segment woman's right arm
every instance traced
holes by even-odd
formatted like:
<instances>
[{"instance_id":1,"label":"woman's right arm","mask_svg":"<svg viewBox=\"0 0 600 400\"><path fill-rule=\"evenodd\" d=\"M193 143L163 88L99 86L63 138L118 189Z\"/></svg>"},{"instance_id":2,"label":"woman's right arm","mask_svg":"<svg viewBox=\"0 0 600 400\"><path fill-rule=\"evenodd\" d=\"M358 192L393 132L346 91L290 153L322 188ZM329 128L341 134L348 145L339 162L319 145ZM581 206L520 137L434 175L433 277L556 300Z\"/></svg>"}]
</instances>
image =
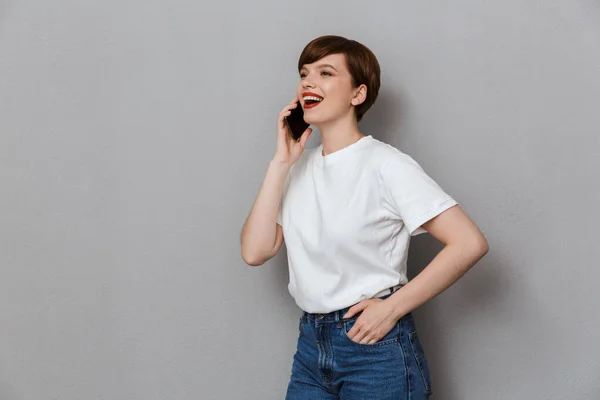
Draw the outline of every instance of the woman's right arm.
<instances>
[{"instance_id":1,"label":"woman's right arm","mask_svg":"<svg viewBox=\"0 0 600 400\"><path fill-rule=\"evenodd\" d=\"M241 254L243 259L248 265L255 266L261 265L277 254L283 242L283 234L281 226L277 223L277 219L285 181L290 168L297 160L302 153L307 140L313 130L309 127L297 142L290 136L285 119L290 113L291 109L296 107L297 97L279 113L276 154L269 164L264 180L250 212L243 226L241 233Z\"/></svg>"},{"instance_id":2,"label":"woman's right arm","mask_svg":"<svg viewBox=\"0 0 600 400\"><path fill-rule=\"evenodd\" d=\"M278 160L274 158L269 164L264 180L251 210L244 224L241 234L241 256L248 265L257 266L262 264L277 254L283 242L283 235L281 226L277 222L278 210L280 205L284 183L290 167L287 163Z\"/></svg>"}]
</instances>

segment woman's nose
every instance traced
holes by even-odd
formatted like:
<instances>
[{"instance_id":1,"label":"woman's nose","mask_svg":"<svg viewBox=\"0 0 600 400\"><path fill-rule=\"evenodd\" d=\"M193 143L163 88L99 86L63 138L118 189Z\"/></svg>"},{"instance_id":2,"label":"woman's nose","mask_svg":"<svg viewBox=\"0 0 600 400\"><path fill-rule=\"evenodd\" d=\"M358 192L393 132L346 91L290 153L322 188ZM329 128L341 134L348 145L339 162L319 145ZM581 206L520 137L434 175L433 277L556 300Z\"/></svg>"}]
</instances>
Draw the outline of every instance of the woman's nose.
<instances>
[{"instance_id":1,"label":"woman's nose","mask_svg":"<svg viewBox=\"0 0 600 400\"><path fill-rule=\"evenodd\" d=\"M302 82L302 87L306 89L307 88L314 88L315 86L312 82L307 79L304 79Z\"/></svg>"}]
</instances>

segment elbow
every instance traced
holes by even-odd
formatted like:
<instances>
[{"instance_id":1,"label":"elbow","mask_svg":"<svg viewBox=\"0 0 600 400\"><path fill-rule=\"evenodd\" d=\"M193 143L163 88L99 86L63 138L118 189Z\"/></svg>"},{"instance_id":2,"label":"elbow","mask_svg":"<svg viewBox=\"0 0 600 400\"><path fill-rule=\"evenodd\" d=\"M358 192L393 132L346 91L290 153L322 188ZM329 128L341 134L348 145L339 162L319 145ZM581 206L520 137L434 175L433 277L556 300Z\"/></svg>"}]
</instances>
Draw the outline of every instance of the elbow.
<instances>
[{"instance_id":1,"label":"elbow","mask_svg":"<svg viewBox=\"0 0 600 400\"><path fill-rule=\"evenodd\" d=\"M266 260L262 257L258 256L257 254L253 254L247 251L242 250L242 251L241 255L243 260L247 265L252 266L260 266L264 264Z\"/></svg>"},{"instance_id":2,"label":"elbow","mask_svg":"<svg viewBox=\"0 0 600 400\"><path fill-rule=\"evenodd\" d=\"M473 246L475 253L476 251L477 260L479 260L485 256L489 251L489 244L486 238L482 235L476 239L474 244Z\"/></svg>"},{"instance_id":3,"label":"elbow","mask_svg":"<svg viewBox=\"0 0 600 400\"><path fill-rule=\"evenodd\" d=\"M242 257L245 263L250 266L254 267L263 265L265 261L255 258Z\"/></svg>"},{"instance_id":4,"label":"elbow","mask_svg":"<svg viewBox=\"0 0 600 400\"><path fill-rule=\"evenodd\" d=\"M244 262L250 266L260 266L262 265L275 256L279 247L269 246L263 241L252 240L252 237L248 236L244 237L242 234L241 243L241 256Z\"/></svg>"},{"instance_id":5,"label":"elbow","mask_svg":"<svg viewBox=\"0 0 600 400\"><path fill-rule=\"evenodd\" d=\"M262 257L260 255L252 245L247 239L244 235L244 229L242 232L240 239L240 243L241 257L246 264L250 266L259 266L263 264L266 260Z\"/></svg>"},{"instance_id":6,"label":"elbow","mask_svg":"<svg viewBox=\"0 0 600 400\"><path fill-rule=\"evenodd\" d=\"M464 255L466 261L469 266L469 268L481 260L489 251L489 245L485 237L480 234L472 235L468 238L463 237L459 242L455 243L459 253Z\"/></svg>"}]
</instances>

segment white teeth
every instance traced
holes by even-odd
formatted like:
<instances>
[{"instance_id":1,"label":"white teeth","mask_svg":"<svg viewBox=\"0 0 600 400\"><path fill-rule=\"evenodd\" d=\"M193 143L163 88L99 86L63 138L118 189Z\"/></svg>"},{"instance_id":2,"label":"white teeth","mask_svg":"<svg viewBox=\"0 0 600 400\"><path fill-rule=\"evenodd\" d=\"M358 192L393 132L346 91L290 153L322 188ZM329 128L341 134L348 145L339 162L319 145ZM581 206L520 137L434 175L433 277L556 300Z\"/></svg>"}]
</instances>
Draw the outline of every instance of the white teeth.
<instances>
[{"instance_id":1,"label":"white teeth","mask_svg":"<svg viewBox=\"0 0 600 400\"><path fill-rule=\"evenodd\" d=\"M306 96L303 98L305 101L309 100L318 101L322 101L323 99L318 97L310 96Z\"/></svg>"}]
</instances>

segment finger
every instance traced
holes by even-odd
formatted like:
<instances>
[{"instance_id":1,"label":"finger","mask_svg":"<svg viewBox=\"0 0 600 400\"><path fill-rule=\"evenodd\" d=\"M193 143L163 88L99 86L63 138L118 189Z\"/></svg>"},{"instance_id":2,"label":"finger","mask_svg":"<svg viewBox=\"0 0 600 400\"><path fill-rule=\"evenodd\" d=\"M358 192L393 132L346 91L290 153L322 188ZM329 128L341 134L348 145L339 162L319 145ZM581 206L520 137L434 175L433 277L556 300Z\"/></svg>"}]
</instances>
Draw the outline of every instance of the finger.
<instances>
[{"instance_id":1,"label":"finger","mask_svg":"<svg viewBox=\"0 0 600 400\"><path fill-rule=\"evenodd\" d=\"M307 128L303 133L300 138L299 143L304 149L305 145L313 130L312 128Z\"/></svg>"},{"instance_id":2,"label":"finger","mask_svg":"<svg viewBox=\"0 0 600 400\"><path fill-rule=\"evenodd\" d=\"M292 109L296 107L296 103L294 102L292 103L290 103L283 108L280 113L283 113Z\"/></svg>"},{"instance_id":3,"label":"finger","mask_svg":"<svg viewBox=\"0 0 600 400\"><path fill-rule=\"evenodd\" d=\"M374 336L374 335L367 331L361 341L361 343L366 344L372 344L377 342L378 341Z\"/></svg>"},{"instance_id":4,"label":"finger","mask_svg":"<svg viewBox=\"0 0 600 400\"><path fill-rule=\"evenodd\" d=\"M344 314L343 318L349 318L356 314L357 313L365 309L368 303L364 300L360 302L351 307L350 308L346 314Z\"/></svg>"},{"instance_id":5,"label":"finger","mask_svg":"<svg viewBox=\"0 0 600 400\"><path fill-rule=\"evenodd\" d=\"M369 344L370 340L371 339L367 336L366 336L359 342L362 344Z\"/></svg>"},{"instance_id":6,"label":"finger","mask_svg":"<svg viewBox=\"0 0 600 400\"><path fill-rule=\"evenodd\" d=\"M291 102L284 107L284 110L293 109L291 108L296 108L298 102L295 98L295 100Z\"/></svg>"},{"instance_id":7,"label":"finger","mask_svg":"<svg viewBox=\"0 0 600 400\"><path fill-rule=\"evenodd\" d=\"M368 336L368 332L364 331L359 331L352 337L354 341L359 342L357 343L362 343L366 344L367 343L369 339Z\"/></svg>"},{"instance_id":8,"label":"finger","mask_svg":"<svg viewBox=\"0 0 600 400\"><path fill-rule=\"evenodd\" d=\"M353 307L350 307L346 314L343 315L343 318L350 318L355 315L356 311L355 310L355 306L351 306Z\"/></svg>"},{"instance_id":9,"label":"finger","mask_svg":"<svg viewBox=\"0 0 600 400\"><path fill-rule=\"evenodd\" d=\"M285 112L289 111L294 108L292 104L289 104L285 106L281 111L281 113L285 113Z\"/></svg>"},{"instance_id":10,"label":"finger","mask_svg":"<svg viewBox=\"0 0 600 400\"><path fill-rule=\"evenodd\" d=\"M355 322L352 327L348 332L347 335L357 342L359 342L368 334L368 330L364 327L360 326L362 325L360 318L355 321Z\"/></svg>"},{"instance_id":11,"label":"finger","mask_svg":"<svg viewBox=\"0 0 600 400\"><path fill-rule=\"evenodd\" d=\"M285 129L285 126L286 124L284 120L285 120L285 118L291 114L291 111L287 110L289 111L283 111L279 114L279 118L278 125L279 129Z\"/></svg>"}]
</instances>

